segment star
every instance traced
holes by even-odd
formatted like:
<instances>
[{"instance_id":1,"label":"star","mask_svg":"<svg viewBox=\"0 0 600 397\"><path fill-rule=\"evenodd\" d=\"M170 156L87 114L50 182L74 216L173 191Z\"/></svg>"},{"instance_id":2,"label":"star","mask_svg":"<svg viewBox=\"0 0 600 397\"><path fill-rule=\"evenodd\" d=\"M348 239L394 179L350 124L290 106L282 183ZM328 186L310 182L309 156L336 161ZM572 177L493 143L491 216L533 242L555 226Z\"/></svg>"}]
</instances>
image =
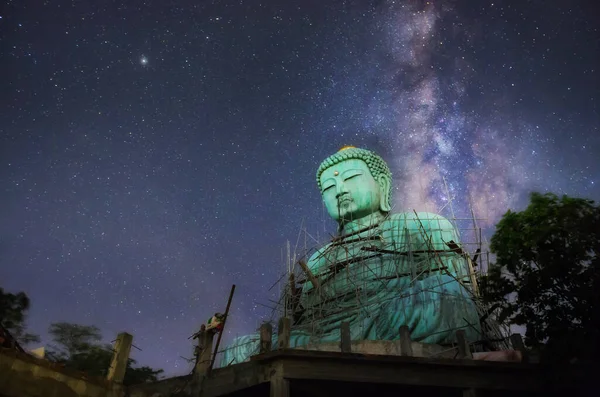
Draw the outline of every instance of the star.
<instances>
[{"instance_id":1,"label":"star","mask_svg":"<svg viewBox=\"0 0 600 397\"><path fill-rule=\"evenodd\" d=\"M140 58L140 61L139 61L142 66L147 66L149 61L147 57L144 55L143 54Z\"/></svg>"}]
</instances>

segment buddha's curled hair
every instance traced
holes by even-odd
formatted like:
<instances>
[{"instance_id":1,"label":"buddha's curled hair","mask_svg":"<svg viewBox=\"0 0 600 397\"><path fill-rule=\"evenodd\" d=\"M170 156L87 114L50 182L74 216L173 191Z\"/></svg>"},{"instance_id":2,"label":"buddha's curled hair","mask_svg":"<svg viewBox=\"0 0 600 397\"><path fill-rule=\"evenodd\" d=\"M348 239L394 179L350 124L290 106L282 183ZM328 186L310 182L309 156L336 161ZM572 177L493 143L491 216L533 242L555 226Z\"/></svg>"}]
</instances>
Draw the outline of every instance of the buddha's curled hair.
<instances>
[{"instance_id":1,"label":"buddha's curled hair","mask_svg":"<svg viewBox=\"0 0 600 397\"><path fill-rule=\"evenodd\" d=\"M350 147L345 147L327 158L321 163L317 171L316 177L319 190L322 191L322 187L320 177L324 170L343 161L351 159L357 159L362 160L367 164L368 168L375 180L378 180L379 176L385 176L391 185L392 179L392 174L386 162L379 156L373 152L365 149ZM391 202L392 189L390 188L388 192L388 200Z\"/></svg>"}]
</instances>

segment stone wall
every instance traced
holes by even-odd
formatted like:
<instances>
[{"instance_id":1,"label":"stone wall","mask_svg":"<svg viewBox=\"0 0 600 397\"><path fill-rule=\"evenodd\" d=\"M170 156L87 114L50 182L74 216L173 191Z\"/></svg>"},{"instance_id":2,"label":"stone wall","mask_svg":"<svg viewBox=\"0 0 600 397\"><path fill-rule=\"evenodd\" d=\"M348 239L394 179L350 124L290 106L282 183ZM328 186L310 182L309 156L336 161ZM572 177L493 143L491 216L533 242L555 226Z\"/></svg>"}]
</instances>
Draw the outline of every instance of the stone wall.
<instances>
[{"instance_id":1,"label":"stone wall","mask_svg":"<svg viewBox=\"0 0 600 397\"><path fill-rule=\"evenodd\" d=\"M62 397L123 397L124 395L122 387L103 378L91 377L81 372L69 370L45 360L40 359L9 349L0 349L0 396L11 397L47 397L51 396Z\"/></svg>"}]
</instances>

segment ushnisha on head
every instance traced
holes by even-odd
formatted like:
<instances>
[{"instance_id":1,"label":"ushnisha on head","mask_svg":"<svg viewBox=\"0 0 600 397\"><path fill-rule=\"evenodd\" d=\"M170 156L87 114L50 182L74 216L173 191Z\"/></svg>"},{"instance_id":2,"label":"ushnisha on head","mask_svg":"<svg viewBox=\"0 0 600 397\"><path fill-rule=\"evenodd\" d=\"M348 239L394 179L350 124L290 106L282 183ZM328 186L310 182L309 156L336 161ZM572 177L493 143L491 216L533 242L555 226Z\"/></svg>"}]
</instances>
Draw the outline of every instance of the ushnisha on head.
<instances>
[{"instance_id":1,"label":"ushnisha on head","mask_svg":"<svg viewBox=\"0 0 600 397\"><path fill-rule=\"evenodd\" d=\"M391 188L392 176L388 166L381 157L368 150L350 146L346 146L336 153L330 156L322 162L317 171L317 183L322 194L328 213L341 225L351 222L355 222L374 214L383 216L391 210Z\"/></svg>"}]
</instances>

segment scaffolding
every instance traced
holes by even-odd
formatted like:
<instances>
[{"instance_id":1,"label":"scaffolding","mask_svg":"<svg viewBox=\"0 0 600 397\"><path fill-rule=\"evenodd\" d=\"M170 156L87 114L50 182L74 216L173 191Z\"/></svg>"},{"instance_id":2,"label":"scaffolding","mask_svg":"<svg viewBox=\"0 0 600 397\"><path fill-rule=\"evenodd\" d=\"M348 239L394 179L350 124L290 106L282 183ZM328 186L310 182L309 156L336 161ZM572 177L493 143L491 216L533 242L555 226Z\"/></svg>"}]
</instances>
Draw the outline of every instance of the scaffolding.
<instances>
[{"instance_id":1,"label":"scaffolding","mask_svg":"<svg viewBox=\"0 0 600 397\"><path fill-rule=\"evenodd\" d=\"M486 273L490 258L488 243L483 235L478 219L470 205L470 217L455 217L452 198L448 196L448 201L441 211L447 209L450 213L447 218L438 217L422 218L415 210L408 219L416 220L416 227L393 231L394 236L404 236L387 242L377 224L367 225L357 233L343 236L330 236L329 242L323 243L308 232L303 221L294 248L288 240L285 250L282 273L277 283L279 287L279 300L270 302L275 305L268 321L276 325L276 318L291 317L293 330L310 336L310 340L317 342L339 325L340 316L346 319L371 316L370 307L385 307L400 296L408 298L415 293L410 287L418 280L437 278L440 287L450 279L459 283L468 293L468 301L473 303L477 311L480 331L478 339L470 342L474 351L504 350L510 348L509 338L510 330L498 322L495 316L481 300L477 281L479 275ZM388 293L383 293L394 279L403 280L406 286L405 290L396 288ZM326 262L326 266L311 270L307 264L308 260ZM384 255L389 263L383 266L371 266L372 262ZM441 233L444 247L431 237ZM380 281L380 287L375 294L372 287L374 281ZM333 258L326 254L334 248L339 254ZM449 221L453 230L449 230L443 221ZM340 249L345 252L345 257L339 258ZM336 278L343 278L343 283L335 282ZM355 249L345 249L350 244ZM455 331L456 328L439 331Z\"/></svg>"},{"instance_id":2,"label":"scaffolding","mask_svg":"<svg viewBox=\"0 0 600 397\"><path fill-rule=\"evenodd\" d=\"M472 317L457 325L426 334L410 336L416 341L427 343L438 334L448 335L444 343L433 342L451 349L457 348L453 338L457 330L478 331L468 340L473 352L505 350L511 348L509 340L510 330L498 322L495 315L481 300L477 279L479 275L486 273L490 258L487 242L478 223L484 220L476 217L470 204L468 217L455 217L451 196L447 192L448 200L438 213L446 212L446 217L430 213L411 212L392 215L365 225L353 233L327 236L327 241L310 234L303 220L294 245L288 240L282 252L282 265L279 278L270 288L279 288L279 297L261 305L272 309L268 322L276 329L280 318L290 318L293 346L307 346L339 341L341 321L366 325L353 327L351 340L398 340L398 323L390 327L396 333L385 335L379 334L373 325L376 314L397 313L399 317L409 318L405 312L423 302L423 297L444 294L444 286L449 284L460 285L464 295L453 303L455 311L475 313ZM259 334L254 334L230 348L236 349L245 348L251 349L250 355L259 354ZM451 310L437 307L440 312ZM408 302L398 305L398 299ZM229 365L237 362L230 361L222 364ZM421 282L421 288L413 288Z\"/></svg>"}]
</instances>

